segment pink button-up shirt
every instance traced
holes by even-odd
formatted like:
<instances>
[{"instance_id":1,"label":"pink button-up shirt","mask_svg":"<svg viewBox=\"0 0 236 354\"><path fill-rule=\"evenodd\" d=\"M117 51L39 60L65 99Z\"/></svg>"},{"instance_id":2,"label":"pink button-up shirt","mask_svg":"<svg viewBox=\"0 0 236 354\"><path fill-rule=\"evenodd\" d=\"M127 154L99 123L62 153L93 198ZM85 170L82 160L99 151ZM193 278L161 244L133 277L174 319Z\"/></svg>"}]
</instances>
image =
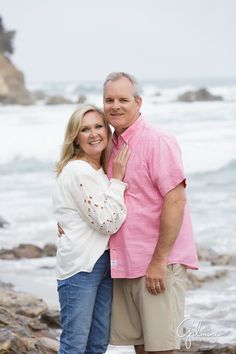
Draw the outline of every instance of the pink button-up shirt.
<instances>
[{"instance_id":1,"label":"pink button-up shirt","mask_svg":"<svg viewBox=\"0 0 236 354\"><path fill-rule=\"evenodd\" d=\"M128 162L124 181L128 184L128 188L125 193L125 202L128 212L126 220L117 233L111 236L110 241L111 267L111 273L113 278L133 278L144 276L147 268L150 262L159 237L160 217L165 194L185 180L180 149L175 139L171 136L147 126L140 116L124 133L118 136L114 133L113 138L113 146L108 168L108 176L112 178L112 162L117 152L124 143L128 143L131 150L131 155ZM180 263L184 265L188 268L197 269L197 257L195 245L193 237L191 221L188 204L186 206L181 229L169 256L168 260L168 264Z\"/></svg>"}]
</instances>

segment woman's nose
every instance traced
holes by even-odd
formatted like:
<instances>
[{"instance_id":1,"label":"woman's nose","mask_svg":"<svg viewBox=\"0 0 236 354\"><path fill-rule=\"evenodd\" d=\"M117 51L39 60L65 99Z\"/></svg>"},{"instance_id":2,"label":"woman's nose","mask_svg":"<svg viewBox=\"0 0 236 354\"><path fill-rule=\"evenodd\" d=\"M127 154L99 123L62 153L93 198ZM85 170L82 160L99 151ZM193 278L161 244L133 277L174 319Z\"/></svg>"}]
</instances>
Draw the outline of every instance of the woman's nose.
<instances>
[{"instance_id":1,"label":"woman's nose","mask_svg":"<svg viewBox=\"0 0 236 354\"><path fill-rule=\"evenodd\" d=\"M92 137L97 135L97 133L95 129L91 129L90 132L90 136L92 136Z\"/></svg>"}]
</instances>

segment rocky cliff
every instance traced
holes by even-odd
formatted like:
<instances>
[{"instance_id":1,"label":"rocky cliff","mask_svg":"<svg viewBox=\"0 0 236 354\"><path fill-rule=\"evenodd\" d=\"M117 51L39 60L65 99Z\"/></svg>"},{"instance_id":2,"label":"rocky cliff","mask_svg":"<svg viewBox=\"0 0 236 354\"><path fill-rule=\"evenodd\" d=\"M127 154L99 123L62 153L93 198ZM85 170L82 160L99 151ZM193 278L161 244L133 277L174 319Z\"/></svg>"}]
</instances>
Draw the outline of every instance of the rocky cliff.
<instances>
[{"instance_id":1,"label":"rocky cliff","mask_svg":"<svg viewBox=\"0 0 236 354\"><path fill-rule=\"evenodd\" d=\"M24 84L24 76L22 72L15 67L8 57L3 54L0 54L0 103L5 104L12 104L29 105L35 103L30 93L26 88Z\"/></svg>"}]
</instances>

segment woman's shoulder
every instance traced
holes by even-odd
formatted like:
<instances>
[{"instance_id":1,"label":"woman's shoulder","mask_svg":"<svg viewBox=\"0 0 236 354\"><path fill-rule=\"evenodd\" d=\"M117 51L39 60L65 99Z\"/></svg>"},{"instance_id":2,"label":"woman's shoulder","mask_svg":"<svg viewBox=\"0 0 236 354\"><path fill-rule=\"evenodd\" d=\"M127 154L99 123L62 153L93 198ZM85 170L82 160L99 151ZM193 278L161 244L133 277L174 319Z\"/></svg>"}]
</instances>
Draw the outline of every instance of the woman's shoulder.
<instances>
[{"instance_id":1,"label":"woman's shoulder","mask_svg":"<svg viewBox=\"0 0 236 354\"><path fill-rule=\"evenodd\" d=\"M89 173L90 171L90 165L84 161L80 160L76 159L78 160L72 160L67 163L63 170L64 173L80 173L81 171L82 175L84 173Z\"/></svg>"},{"instance_id":2,"label":"woman's shoulder","mask_svg":"<svg viewBox=\"0 0 236 354\"><path fill-rule=\"evenodd\" d=\"M96 170L87 162L82 160L78 160L78 159L76 160L72 160L69 162L67 164L64 168L64 173L70 173L75 174L78 176L97 176L97 175L102 173L103 172L102 169L98 170Z\"/></svg>"}]
</instances>

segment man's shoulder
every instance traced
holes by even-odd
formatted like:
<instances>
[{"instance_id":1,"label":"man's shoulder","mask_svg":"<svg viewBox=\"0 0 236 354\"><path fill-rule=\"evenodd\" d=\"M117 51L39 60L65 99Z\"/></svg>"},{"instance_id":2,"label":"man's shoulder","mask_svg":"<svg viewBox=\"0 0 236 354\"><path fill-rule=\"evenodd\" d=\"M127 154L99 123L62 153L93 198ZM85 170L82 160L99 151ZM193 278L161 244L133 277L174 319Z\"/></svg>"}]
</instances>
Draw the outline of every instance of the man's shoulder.
<instances>
[{"instance_id":1,"label":"man's shoulder","mask_svg":"<svg viewBox=\"0 0 236 354\"><path fill-rule=\"evenodd\" d=\"M176 138L172 134L168 132L163 130L156 126L145 122L145 123L141 132L139 133L143 136L147 138L147 137L149 138L144 140L151 142L149 143L157 143L158 141L175 142L176 140Z\"/></svg>"}]
</instances>

